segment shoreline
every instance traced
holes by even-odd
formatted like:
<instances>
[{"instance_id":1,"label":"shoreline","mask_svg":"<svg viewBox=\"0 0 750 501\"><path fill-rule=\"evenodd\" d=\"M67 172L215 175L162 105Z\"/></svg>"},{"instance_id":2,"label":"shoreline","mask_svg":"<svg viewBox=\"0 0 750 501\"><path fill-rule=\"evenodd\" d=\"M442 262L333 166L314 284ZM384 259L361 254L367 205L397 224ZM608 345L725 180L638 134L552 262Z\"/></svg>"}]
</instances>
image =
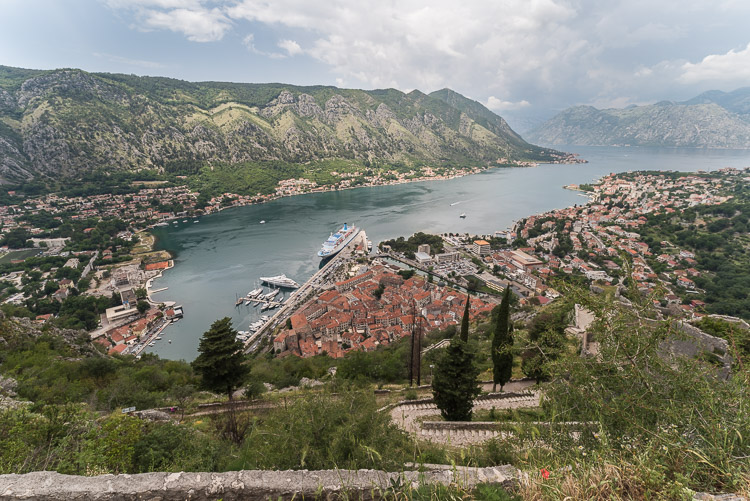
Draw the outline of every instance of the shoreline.
<instances>
[{"instance_id":1,"label":"shoreline","mask_svg":"<svg viewBox=\"0 0 750 501\"><path fill-rule=\"evenodd\" d=\"M158 221L161 222L169 222L181 219L185 217L192 218L199 218L209 215L219 213L225 210L268 203L280 199L313 194L367 188L373 188L399 185L412 183L436 181L447 181L473 175L477 175L491 170L503 168L536 168L542 165L572 165L588 163L587 161L579 162L529 163L514 165L501 165L484 168L476 168L468 172L457 173L449 176L430 176L392 181L385 184L373 184L313 190L304 192L278 195L273 195L263 199L221 207L199 215L187 216L176 216ZM152 240L147 253L154 252L157 241L156 235L150 231L156 226L153 224L135 233L144 233L150 236ZM169 260L170 264L167 268L161 270L159 274L151 279L162 278L163 272L175 267L173 253L165 249L159 252L165 252L170 256ZM155 302L157 304L175 303L175 301L165 301L161 303ZM230 194L239 197L243 195ZM149 301L152 301L149 294Z\"/></svg>"},{"instance_id":2,"label":"shoreline","mask_svg":"<svg viewBox=\"0 0 750 501\"><path fill-rule=\"evenodd\" d=\"M476 167L466 172L462 169L452 175L425 176L406 179L393 180L386 183L375 183L340 187L333 185L325 185L312 190L296 193L263 195L248 202L222 206L210 211L190 216L176 216L160 220L159 223L177 220L185 217L192 218L200 217L234 208L271 202L279 199L304 195L350 190L354 189L393 186L411 183L434 181L447 181L472 175L480 174L494 169L507 168L535 168L541 165L582 165L588 163L588 160L582 159L576 154L569 154L571 158L579 161L559 162L522 162L515 164L505 164L483 167L485 168ZM243 197L248 196L230 192L227 196L236 197ZM154 228L157 222L139 231L147 231ZM197 191L193 193L201 193Z\"/></svg>"}]
</instances>

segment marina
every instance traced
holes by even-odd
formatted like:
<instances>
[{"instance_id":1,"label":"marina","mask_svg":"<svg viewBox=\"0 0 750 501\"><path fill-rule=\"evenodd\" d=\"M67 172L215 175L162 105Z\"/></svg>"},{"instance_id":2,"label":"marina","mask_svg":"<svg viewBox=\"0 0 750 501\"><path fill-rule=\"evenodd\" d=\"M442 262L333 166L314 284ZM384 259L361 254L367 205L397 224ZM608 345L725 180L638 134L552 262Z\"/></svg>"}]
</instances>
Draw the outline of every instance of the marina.
<instances>
[{"instance_id":1,"label":"marina","mask_svg":"<svg viewBox=\"0 0 750 501\"><path fill-rule=\"evenodd\" d=\"M367 234L363 231L358 231L340 250L336 255L328 261L306 282L298 289L291 294L280 310L271 317L265 317L265 320L259 328L244 340L245 348L245 352L252 352L258 345L264 334L270 334L276 326L280 325L294 309L311 294L324 288L326 278L331 272L336 270L341 264L339 260L344 257L348 256L348 249L367 242Z\"/></svg>"}]
</instances>

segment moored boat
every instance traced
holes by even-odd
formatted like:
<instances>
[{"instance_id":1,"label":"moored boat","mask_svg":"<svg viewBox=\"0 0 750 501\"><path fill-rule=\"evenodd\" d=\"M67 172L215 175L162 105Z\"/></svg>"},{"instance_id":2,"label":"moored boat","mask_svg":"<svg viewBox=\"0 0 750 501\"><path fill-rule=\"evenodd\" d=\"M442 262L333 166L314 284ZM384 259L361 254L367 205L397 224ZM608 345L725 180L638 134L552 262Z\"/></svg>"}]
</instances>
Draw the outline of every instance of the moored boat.
<instances>
[{"instance_id":1,"label":"moored boat","mask_svg":"<svg viewBox=\"0 0 750 501\"><path fill-rule=\"evenodd\" d=\"M298 283L290 278L286 277L285 273L280 275L269 277L260 277L260 281L265 283L279 287L290 288L295 288L295 289L300 287Z\"/></svg>"},{"instance_id":2,"label":"moored boat","mask_svg":"<svg viewBox=\"0 0 750 501\"><path fill-rule=\"evenodd\" d=\"M351 241L359 232L356 226L349 227L345 222L344 226L335 233L332 233L327 240L323 243L321 249L317 252L318 257L325 258L331 257L335 255L348 245Z\"/></svg>"}]
</instances>

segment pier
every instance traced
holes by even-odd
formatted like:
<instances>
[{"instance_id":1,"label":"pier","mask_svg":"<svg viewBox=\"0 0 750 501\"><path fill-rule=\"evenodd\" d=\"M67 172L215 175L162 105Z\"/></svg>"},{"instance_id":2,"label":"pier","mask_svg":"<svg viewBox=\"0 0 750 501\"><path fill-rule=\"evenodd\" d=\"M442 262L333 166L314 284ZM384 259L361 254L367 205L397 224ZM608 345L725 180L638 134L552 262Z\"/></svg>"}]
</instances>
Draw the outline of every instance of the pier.
<instances>
[{"instance_id":1,"label":"pier","mask_svg":"<svg viewBox=\"0 0 750 501\"><path fill-rule=\"evenodd\" d=\"M361 230L358 235L353 238L350 243L312 276L299 288L292 293L282 306L269 320L247 339L244 343L246 353L253 351L256 344L262 337L265 333L271 333L275 327L282 323L300 304L306 300L309 295L322 289L326 286L325 280L328 275L339 268L344 260L351 256L352 249L361 243L366 249L367 237L365 231Z\"/></svg>"},{"instance_id":2,"label":"pier","mask_svg":"<svg viewBox=\"0 0 750 501\"><path fill-rule=\"evenodd\" d=\"M242 298L243 304L249 306L253 302L255 307L259 304L269 305L275 307L283 306L285 302L255 298L257 299ZM240 306L241 304L236 305Z\"/></svg>"}]
</instances>

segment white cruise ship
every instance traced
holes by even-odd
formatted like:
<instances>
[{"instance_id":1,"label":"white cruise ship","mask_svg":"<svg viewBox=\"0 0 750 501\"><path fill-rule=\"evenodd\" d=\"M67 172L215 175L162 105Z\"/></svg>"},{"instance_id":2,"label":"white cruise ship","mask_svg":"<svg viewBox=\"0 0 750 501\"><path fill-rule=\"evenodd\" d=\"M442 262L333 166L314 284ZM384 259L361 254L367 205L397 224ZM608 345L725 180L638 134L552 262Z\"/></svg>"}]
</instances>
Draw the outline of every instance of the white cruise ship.
<instances>
[{"instance_id":1,"label":"white cruise ship","mask_svg":"<svg viewBox=\"0 0 750 501\"><path fill-rule=\"evenodd\" d=\"M332 233L326 241L322 245L321 250L317 252L318 257L325 258L332 257L342 250L359 232L358 227L350 227L344 222L344 226L335 233Z\"/></svg>"}]
</instances>

